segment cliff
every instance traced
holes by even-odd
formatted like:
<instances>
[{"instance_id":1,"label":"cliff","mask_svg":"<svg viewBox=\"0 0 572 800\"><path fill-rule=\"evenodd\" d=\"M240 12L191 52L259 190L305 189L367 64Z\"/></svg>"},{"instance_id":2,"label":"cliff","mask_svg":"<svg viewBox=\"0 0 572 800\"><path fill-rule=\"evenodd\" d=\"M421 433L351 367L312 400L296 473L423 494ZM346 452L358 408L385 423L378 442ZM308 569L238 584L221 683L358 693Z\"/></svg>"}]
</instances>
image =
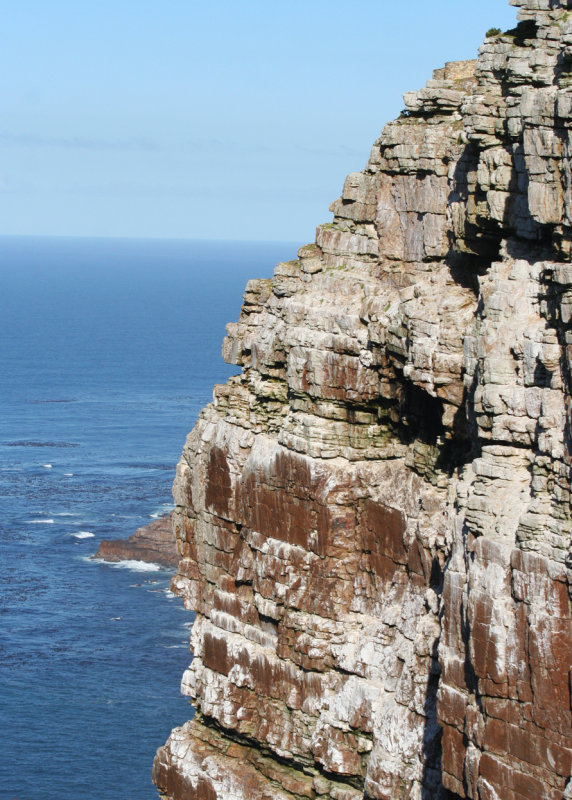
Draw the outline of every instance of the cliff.
<instances>
[{"instance_id":1,"label":"cliff","mask_svg":"<svg viewBox=\"0 0 572 800\"><path fill-rule=\"evenodd\" d=\"M457 800L560 800L572 797L571 610L570 409L572 345L572 12L572 1L510 0L521 7L516 29L485 39L478 60L445 65L421 91L405 95L405 113L385 127L363 172L348 175L331 223L319 226L315 244L301 248L296 261L277 265L273 279L249 281L239 322L229 325L223 355L243 372L219 387L185 443L174 487L174 519L181 561L172 585L196 615L190 642L194 658L181 683L197 710L193 720L175 731L155 759L154 780L168 800L361 800Z\"/></svg>"}]
</instances>

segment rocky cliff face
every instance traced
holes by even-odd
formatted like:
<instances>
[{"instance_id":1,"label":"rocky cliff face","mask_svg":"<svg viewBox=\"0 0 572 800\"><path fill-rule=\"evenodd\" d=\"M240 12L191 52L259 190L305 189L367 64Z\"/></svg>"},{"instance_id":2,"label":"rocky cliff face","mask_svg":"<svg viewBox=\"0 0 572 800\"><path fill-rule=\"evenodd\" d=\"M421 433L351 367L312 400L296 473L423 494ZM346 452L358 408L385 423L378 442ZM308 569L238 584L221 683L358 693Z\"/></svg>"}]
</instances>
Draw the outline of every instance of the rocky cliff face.
<instances>
[{"instance_id":1,"label":"rocky cliff face","mask_svg":"<svg viewBox=\"0 0 572 800\"><path fill-rule=\"evenodd\" d=\"M517 29L485 40L478 61L446 64L421 91L405 95L406 111L384 129L363 172L347 176L341 198L331 206L335 220L318 228L316 243L300 249L298 261L277 265L273 279L249 281L239 322L229 325L223 354L243 372L216 391L186 443L175 482L175 521L181 559L174 585L188 607L197 611L191 639L194 658L181 683L198 711L157 753L153 777L170 800L430 799L555 800L572 797L570 469L571 459L572 263L572 1L510 0L521 7Z\"/></svg>"}]
</instances>

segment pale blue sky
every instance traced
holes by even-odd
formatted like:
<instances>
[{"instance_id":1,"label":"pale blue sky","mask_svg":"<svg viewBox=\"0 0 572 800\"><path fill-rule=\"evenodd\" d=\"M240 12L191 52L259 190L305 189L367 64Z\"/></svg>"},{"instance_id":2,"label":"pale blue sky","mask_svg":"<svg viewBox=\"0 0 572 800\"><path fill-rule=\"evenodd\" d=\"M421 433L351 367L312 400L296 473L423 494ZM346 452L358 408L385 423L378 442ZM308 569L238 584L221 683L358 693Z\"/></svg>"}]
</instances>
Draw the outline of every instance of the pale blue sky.
<instances>
[{"instance_id":1,"label":"pale blue sky","mask_svg":"<svg viewBox=\"0 0 572 800\"><path fill-rule=\"evenodd\" d=\"M504 0L444 0L397 2L386 0L290 0L286 2L213 0L209 3L183 0L0 0L2 14L0 148L0 234L18 234L161 237L312 241L316 224L332 219L327 205L339 195L346 173L362 169L383 124L401 112L403 91L419 88L444 61L474 57L488 27L513 27L517 12Z\"/></svg>"}]
</instances>

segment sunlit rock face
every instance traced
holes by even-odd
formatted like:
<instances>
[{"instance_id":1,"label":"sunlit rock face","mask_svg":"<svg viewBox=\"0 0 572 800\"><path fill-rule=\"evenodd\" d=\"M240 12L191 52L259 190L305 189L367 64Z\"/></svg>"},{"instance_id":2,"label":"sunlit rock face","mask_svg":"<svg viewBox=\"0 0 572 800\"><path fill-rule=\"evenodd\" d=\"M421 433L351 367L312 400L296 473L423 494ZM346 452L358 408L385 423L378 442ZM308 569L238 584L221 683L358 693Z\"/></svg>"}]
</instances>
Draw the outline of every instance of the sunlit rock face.
<instances>
[{"instance_id":1,"label":"sunlit rock face","mask_svg":"<svg viewBox=\"0 0 572 800\"><path fill-rule=\"evenodd\" d=\"M172 587L197 614L191 636L192 662L181 683L198 712L157 753L153 778L168 800L360 800L456 800L559 800L572 797L570 474L570 363L572 359L572 140L572 16L565 2L521 0L517 29L485 40L478 60L445 65L420 92L406 94L404 115L384 129L363 172L348 175L331 223L318 227L315 243L302 248L296 261L278 265L273 279L249 281L239 322L229 325L223 354L243 372L216 391L185 444L174 487L175 523L181 559Z\"/></svg>"}]
</instances>

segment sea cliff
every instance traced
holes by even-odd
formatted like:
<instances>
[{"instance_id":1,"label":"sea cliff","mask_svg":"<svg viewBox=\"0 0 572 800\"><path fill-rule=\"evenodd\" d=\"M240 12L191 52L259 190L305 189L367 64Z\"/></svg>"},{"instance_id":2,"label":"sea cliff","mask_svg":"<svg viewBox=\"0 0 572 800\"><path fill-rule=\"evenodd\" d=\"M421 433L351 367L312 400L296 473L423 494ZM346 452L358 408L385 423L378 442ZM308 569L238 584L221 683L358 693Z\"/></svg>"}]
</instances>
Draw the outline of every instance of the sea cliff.
<instances>
[{"instance_id":1,"label":"sea cliff","mask_svg":"<svg viewBox=\"0 0 572 800\"><path fill-rule=\"evenodd\" d=\"M517 28L487 37L477 60L447 64L419 91L406 94L403 115L385 127L363 172L348 175L331 223L318 226L315 243L301 248L296 261L277 265L273 280L252 280L247 285L240 320L228 326L223 355L243 372L217 388L185 444L174 487L174 521L181 560L172 587L197 614L190 638L194 658L181 683L198 711L157 753L153 779L168 800L361 800L457 800L560 800L572 797L570 468L571 464L572 261L572 1L510 0L520 8Z\"/></svg>"}]
</instances>

